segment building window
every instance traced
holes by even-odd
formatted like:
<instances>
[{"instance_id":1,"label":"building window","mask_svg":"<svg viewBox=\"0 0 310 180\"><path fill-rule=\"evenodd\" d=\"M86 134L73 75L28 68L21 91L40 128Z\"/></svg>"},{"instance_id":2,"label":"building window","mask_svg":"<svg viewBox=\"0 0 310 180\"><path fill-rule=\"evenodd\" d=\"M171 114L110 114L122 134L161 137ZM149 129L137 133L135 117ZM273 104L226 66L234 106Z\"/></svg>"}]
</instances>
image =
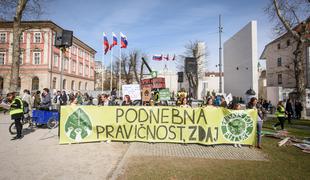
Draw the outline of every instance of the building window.
<instances>
[{"instance_id":1,"label":"building window","mask_svg":"<svg viewBox=\"0 0 310 180\"><path fill-rule=\"evenodd\" d=\"M55 76L53 79L52 85L53 89L56 89L56 81L57 83L56 79L57 80Z\"/></svg>"},{"instance_id":2,"label":"building window","mask_svg":"<svg viewBox=\"0 0 310 180\"><path fill-rule=\"evenodd\" d=\"M277 65L278 67L282 66L282 58L280 56L277 60Z\"/></svg>"},{"instance_id":3,"label":"building window","mask_svg":"<svg viewBox=\"0 0 310 180\"><path fill-rule=\"evenodd\" d=\"M35 65L40 64L41 60L41 52L34 52L33 55L33 60L34 64L37 64Z\"/></svg>"},{"instance_id":4,"label":"building window","mask_svg":"<svg viewBox=\"0 0 310 180\"><path fill-rule=\"evenodd\" d=\"M79 49L79 56L82 57L83 57L83 50L81 49Z\"/></svg>"},{"instance_id":5,"label":"building window","mask_svg":"<svg viewBox=\"0 0 310 180\"><path fill-rule=\"evenodd\" d=\"M280 49L281 47L280 43L277 44L277 49Z\"/></svg>"},{"instance_id":6,"label":"building window","mask_svg":"<svg viewBox=\"0 0 310 180\"><path fill-rule=\"evenodd\" d=\"M82 74L83 74L83 65L84 64L80 63L79 68L79 73Z\"/></svg>"},{"instance_id":7,"label":"building window","mask_svg":"<svg viewBox=\"0 0 310 180\"><path fill-rule=\"evenodd\" d=\"M54 54L54 63L53 63L55 67L58 67L59 61L59 56L56 54Z\"/></svg>"},{"instance_id":8,"label":"building window","mask_svg":"<svg viewBox=\"0 0 310 180\"><path fill-rule=\"evenodd\" d=\"M75 90L75 87L74 89L75 82L73 80L71 83L71 90Z\"/></svg>"},{"instance_id":9,"label":"building window","mask_svg":"<svg viewBox=\"0 0 310 180\"><path fill-rule=\"evenodd\" d=\"M62 86L63 84L63 89L66 89L66 78L65 80L64 78L63 82Z\"/></svg>"},{"instance_id":10,"label":"building window","mask_svg":"<svg viewBox=\"0 0 310 180\"><path fill-rule=\"evenodd\" d=\"M5 63L5 53L4 52L0 52L0 65L4 65Z\"/></svg>"},{"instance_id":11,"label":"building window","mask_svg":"<svg viewBox=\"0 0 310 180\"><path fill-rule=\"evenodd\" d=\"M290 46L290 41L289 38L286 42L287 47Z\"/></svg>"},{"instance_id":12,"label":"building window","mask_svg":"<svg viewBox=\"0 0 310 180\"><path fill-rule=\"evenodd\" d=\"M94 76L94 70L95 69L91 68L91 76Z\"/></svg>"},{"instance_id":13,"label":"building window","mask_svg":"<svg viewBox=\"0 0 310 180\"><path fill-rule=\"evenodd\" d=\"M19 59L20 65L24 64L23 63L24 57L24 53L22 52L20 52Z\"/></svg>"},{"instance_id":14,"label":"building window","mask_svg":"<svg viewBox=\"0 0 310 180\"><path fill-rule=\"evenodd\" d=\"M67 57L65 57L64 60L64 70L68 70L69 62L69 61Z\"/></svg>"},{"instance_id":15,"label":"building window","mask_svg":"<svg viewBox=\"0 0 310 180\"><path fill-rule=\"evenodd\" d=\"M34 43L41 43L41 33L40 32L36 32L35 34L34 32Z\"/></svg>"},{"instance_id":16,"label":"building window","mask_svg":"<svg viewBox=\"0 0 310 180\"><path fill-rule=\"evenodd\" d=\"M76 61L72 61L72 71L75 72L76 72Z\"/></svg>"},{"instance_id":17,"label":"building window","mask_svg":"<svg viewBox=\"0 0 310 180\"><path fill-rule=\"evenodd\" d=\"M6 33L0 33L0 43L6 43Z\"/></svg>"},{"instance_id":18,"label":"building window","mask_svg":"<svg viewBox=\"0 0 310 180\"><path fill-rule=\"evenodd\" d=\"M74 46L72 46L72 54L76 55L76 47Z\"/></svg>"},{"instance_id":19,"label":"building window","mask_svg":"<svg viewBox=\"0 0 310 180\"><path fill-rule=\"evenodd\" d=\"M39 78L35 76L35 77L32 78L32 90L39 90Z\"/></svg>"},{"instance_id":20,"label":"building window","mask_svg":"<svg viewBox=\"0 0 310 180\"><path fill-rule=\"evenodd\" d=\"M281 85L282 83L282 74L278 74L278 84Z\"/></svg>"},{"instance_id":21,"label":"building window","mask_svg":"<svg viewBox=\"0 0 310 180\"><path fill-rule=\"evenodd\" d=\"M81 90L82 82L79 82L78 90Z\"/></svg>"},{"instance_id":22,"label":"building window","mask_svg":"<svg viewBox=\"0 0 310 180\"><path fill-rule=\"evenodd\" d=\"M84 74L86 75L84 76L88 76L89 74L89 68L90 67L86 66Z\"/></svg>"}]
</instances>

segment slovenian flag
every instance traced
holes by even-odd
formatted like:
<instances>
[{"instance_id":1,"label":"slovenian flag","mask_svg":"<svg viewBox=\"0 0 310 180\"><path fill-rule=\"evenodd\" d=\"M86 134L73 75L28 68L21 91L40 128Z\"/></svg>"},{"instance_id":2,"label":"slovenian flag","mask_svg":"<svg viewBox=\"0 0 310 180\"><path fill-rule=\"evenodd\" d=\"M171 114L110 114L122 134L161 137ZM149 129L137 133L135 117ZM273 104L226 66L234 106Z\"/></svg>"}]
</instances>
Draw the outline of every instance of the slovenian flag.
<instances>
[{"instance_id":1,"label":"slovenian flag","mask_svg":"<svg viewBox=\"0 0 310 180\"><path fill-rule=\"evenodd\" d=\"M112 34L113 40L111 45L110 46L110 51L116 44L117 46L117 37L114 33L113 31Z\"/></svg>"},{"instance_id":2,"label":"slovenian flag","mask_svg":"<svg viewBox=\"0 0 310 180\"><path fill-rule=\"evenodd\" d=\"M128 43L127 38L122 32L120 32L121 40L121 48L127 48Z\"/></svg>"},{"instance_id":3,"label":"slovenian flag","mask_svg":"<svg viewBox=\"0 0 310 180\"><path fill-rule=\"evenodd\" d=\"M161 55L154 55L152 59L157 61L161 61L163 58L163 56Z\"/></svg>"},{"instance_id":4,"label":"slovenian flag","mask_svg":"<svg viewBox=\"0 0 310 180\"><path fill-rule=\"evenodd\" d=\"M104 41L103 43L104 47L104 54L106 55L109 49L109 43L107 37L105 33L103 33Z\"/></svg>"}]
</instances>

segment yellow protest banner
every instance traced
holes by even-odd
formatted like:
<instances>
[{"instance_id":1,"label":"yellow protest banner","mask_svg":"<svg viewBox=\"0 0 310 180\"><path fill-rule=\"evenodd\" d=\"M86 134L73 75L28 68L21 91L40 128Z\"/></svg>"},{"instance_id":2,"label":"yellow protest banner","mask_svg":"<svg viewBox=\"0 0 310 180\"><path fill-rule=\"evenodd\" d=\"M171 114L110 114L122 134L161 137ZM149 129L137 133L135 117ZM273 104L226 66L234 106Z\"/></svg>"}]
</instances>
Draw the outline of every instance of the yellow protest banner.
<instances>
[{"instance_id":1,"label":"yellow protest banner","mask_svg":"<svg viewBox=\"0 0 310 180\"><path fill-rule=\"evenodd\" d=\"M60 144L88 142L108 140L117 141L132 141L155 142L193 143L209 145L216 144L232 144L236 143L248 145L254 145L256 138L257 110L230 110L223 108L210 107L206 108L190 108L170 107L164 106L160 107L126 106L61 106L60 131Z\"/></svg>"}]
</instances>

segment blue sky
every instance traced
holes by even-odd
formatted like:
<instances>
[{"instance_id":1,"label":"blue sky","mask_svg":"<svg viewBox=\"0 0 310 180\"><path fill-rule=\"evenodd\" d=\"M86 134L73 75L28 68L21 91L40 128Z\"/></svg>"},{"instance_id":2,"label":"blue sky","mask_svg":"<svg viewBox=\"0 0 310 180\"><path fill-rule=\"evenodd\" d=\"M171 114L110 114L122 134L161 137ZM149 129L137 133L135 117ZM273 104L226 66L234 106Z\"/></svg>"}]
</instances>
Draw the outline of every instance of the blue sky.
<instances>
[{"instance_id":1,"label":"blue sky","mask_svg":"<svg viewBox=\"0 0 310 180\"><path fill-rule=\"evenodd\" d=\"M96 60L102 60L102 32L106 32L111 40L111 32L122 32L127 35L129 43L128 49L123 51L128 52L137 49L147 54L151 57L154 54L174 54L179 55L183 54L185 50L184 46L190 41L200 40L205 42L208 46L207 69L212 71L216 69L215 65L218 64L218 15L222 14L223 36L222 35L223 43L244 26L251 20L257 20L258 24L258 55L260 56L265 44L272 40L274 36L271 30L272 24L269 20L268 16L264 14L264 8L269 0L258 0L254 1L244 0L221 0L217 1L205 0L115 0L111 1L103 0L68 0L64 1L58 0L54 0L46 3L46 13L40 18L51 20L65 29L69 29L74 31L74 35L91 46L97 51ZM154 70L161 70L166 63L169 68L173 69L177 63L172 61L166 62L150 62ZM105 64L109 64L110 60L110 55L105 56ZM119 48L114 48L114 55L118 56Z\"/></svg>"}]
</instances>

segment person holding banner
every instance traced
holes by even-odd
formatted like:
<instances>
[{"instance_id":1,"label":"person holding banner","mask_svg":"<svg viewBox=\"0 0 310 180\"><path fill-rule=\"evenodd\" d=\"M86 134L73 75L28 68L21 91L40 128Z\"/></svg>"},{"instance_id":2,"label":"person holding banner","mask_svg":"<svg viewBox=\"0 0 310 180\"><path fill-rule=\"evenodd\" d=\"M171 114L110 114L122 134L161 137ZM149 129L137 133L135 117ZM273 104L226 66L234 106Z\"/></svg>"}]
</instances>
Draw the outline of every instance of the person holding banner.
<instances>
[{"instance_id":1,"label":"person holding banner","mask_svg":"<svg viewBox=\"0 0 310 180\"><path fill-rule=\"evenodd\" d=\"M261 134L263 123L263 116L262 112L263 113L260 107L258 107L257 103L257 99L256 97L252 97L250 100L250 101L247 105L247 109L256 109L258 114L257 127L257 148L261 149L262 148L261 146L261 142L262 138Z\"/></svg>"},{"instance_id":2,"label":"person holding banner","mask_svg":"<svg viewBox=\"0 0 310 180\"><path fill-rule=\"evenodd\" d=\"M238 103L237 103L233 105L233 110L241 110L241 105ZM235 149L237 147L241 148L243 146L239 143L235 143L234 145Z\"/></svg>"},{"instance_id":3,"label":"person holding banner","mask_svg":"<svg viewBox=\"0 0 310 180\"><path fill-rule=\"evenodd\" d=\"M131 99L129 95L125 95L124 97L124 101L122 102L122 106L131 106L132 104L132 103Z\"/></svg>"},{"instance_id":4,"label":"person holding banner","mask_svg":"<svg viewBox=\"0 0 310 180\"><path fill-rule=\"evenodd\" d=\"M184 97L181 99L181 103L180 107L189 108L191 107L188 102L187 98Z\"/></svg>"},{"instance_id":5,"label":"person holding banner","mask_svg":"<svg viewBox=\"0 0 310 180\"><path fill-rule=\"evenodd\" d=\"M112 106L113 105L111 101L109 100L109 96L106 94L102 94L100 97L100 103L98 103L98 105L105 106Z\"/></svg>"},{"instance_id":6,"label":"person holding banner","mask_svg":"<svg viewBox=\"0 0 310 180\"><path fill-rule=\"evenodd\" d=\"M207 107L214 107L213 102L213 98L212 97L208 97L207 100L206 108Z\"/></svg>"}]
</instances>

